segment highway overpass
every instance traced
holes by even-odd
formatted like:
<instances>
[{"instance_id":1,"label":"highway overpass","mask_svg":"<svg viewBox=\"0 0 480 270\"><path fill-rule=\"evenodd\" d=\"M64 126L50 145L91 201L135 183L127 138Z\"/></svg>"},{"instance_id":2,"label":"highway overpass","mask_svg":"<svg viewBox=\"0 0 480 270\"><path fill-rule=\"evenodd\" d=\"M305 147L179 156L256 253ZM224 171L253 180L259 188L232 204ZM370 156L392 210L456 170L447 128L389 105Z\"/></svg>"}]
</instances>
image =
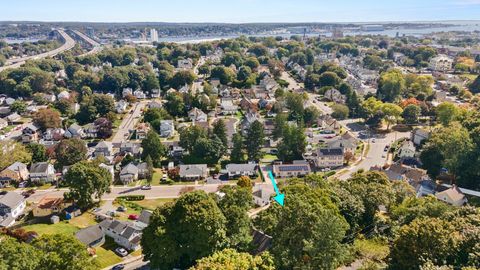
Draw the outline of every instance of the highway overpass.
<instances>
[{"instance_id":1,"label":"highway overpass","mask_svg":"<svg viewBox=\"0 0 480 270\"><path fill-rule=\"evenodd\" d=\"M65 42L62 46L53 50L43 53L31 56L24 57L12 59L8 59L6 62L5 66L1 67L0 66L0 71L2 71L9 68L17 68L24 64L26 61L30 60L43 59L41 58L51 57L55 56L65 51L72 49L75 45L76 43L74 39L67 34L66 34L64 30L60 29L57 29L58 33L61 35Z\"/></svg>"}]
</instances>

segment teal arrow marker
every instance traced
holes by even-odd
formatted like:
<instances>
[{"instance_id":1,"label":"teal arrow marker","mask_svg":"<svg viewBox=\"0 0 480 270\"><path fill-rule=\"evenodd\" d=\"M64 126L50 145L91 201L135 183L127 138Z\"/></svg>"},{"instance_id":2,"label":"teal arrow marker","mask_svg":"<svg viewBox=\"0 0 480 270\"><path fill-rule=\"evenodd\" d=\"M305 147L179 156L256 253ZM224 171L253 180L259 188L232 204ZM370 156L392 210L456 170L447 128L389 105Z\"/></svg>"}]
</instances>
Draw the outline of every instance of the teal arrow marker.
<instances>
[{"instance_id":1,"label":"teal arrow marker","mask_svg":"<svg viewBox=\"0 0 480 270\"><path fill-rule=\"evenodd\" d=\"M284 206L284 203L285 195L281 193L280 192L278 188L272 173L271 171L268 171L269 177L271 180L274 190L276 194L275 198L274 196L275 201L281 205L282 206Z\"/></svg>"}]
</instances>

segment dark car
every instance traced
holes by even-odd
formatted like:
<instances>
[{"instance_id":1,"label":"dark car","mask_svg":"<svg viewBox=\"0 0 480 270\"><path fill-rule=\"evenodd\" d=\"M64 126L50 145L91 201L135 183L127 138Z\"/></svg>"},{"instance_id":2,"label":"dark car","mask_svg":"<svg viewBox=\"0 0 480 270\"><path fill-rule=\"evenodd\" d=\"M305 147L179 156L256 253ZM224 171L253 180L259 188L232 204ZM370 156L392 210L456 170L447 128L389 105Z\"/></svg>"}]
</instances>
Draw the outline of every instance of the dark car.
<instances>
[{"instance_id":1,"label":"dark car","mask_svg":"<svg viewBox=\"0 0 480 270\"><path fill-rule=\"evenodd\" d=\"M117 264L119 265L116 265L110 269L114 270L121 270L125 268L125 265L123 264Z\"/></svg>"}]
</instances>

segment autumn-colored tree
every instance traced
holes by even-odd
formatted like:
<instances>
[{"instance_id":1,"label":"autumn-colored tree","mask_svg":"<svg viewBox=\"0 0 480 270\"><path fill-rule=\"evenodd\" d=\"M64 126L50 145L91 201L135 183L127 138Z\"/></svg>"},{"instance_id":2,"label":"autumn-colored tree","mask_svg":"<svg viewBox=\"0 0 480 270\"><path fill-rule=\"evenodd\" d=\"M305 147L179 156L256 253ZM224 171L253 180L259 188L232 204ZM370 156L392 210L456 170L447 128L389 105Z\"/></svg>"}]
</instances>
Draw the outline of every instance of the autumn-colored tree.
<instances>
[{"instance_id":1,"label":"autumn-colored tree","mask_svg":"<svg viewBox=\"0 0 480 270\"><path fill-rule=\"evenodd\" d=\"M39 127L43 130L45 130L48 128L57 128L61 127L61 122L60 113L53 109L47 108L45 109L41 109L36 113L34 114L33 118L33 122Z\"/></svg>"}]
</instances>

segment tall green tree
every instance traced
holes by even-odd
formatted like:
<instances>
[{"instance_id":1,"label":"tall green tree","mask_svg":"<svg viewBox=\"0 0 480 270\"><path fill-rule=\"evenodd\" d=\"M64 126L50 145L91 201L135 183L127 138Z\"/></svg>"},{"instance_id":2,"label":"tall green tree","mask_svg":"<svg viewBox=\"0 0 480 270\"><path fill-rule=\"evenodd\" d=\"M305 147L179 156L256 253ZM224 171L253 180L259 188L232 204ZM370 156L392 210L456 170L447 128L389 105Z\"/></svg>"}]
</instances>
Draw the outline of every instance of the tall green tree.
<instances>
[{"instance_id":1,"label":"tall green tree","mask_svg":"<svg viewBox=\"0 0 480 270\"><path fill-rule=\"evenodd\" d=\"M216 201L218 205L225 217L227 222L227 229L226 233L230 247L243 251L247 251L250 246L251 241L253 240L251 232L252 228L252 222L248 215L248 210L251 210L253 198L250 188L245 188L230 186L226 186L220 190L226 195Z\"/></svg>"},{"instance_id":2,"label":"tall green tree","mask_svg":"<svg viewBox=\"0 0 480 270\"><path fill-rule=\"evenodd\" d=\"M310 187L303 184L288 185L282 192L285 194L285 207L274 204L269 208L261 213L255 221L257 227L273 237L272 247L270 251L274 258L277 269L335 269L340 265L345 256L346 246L341 242L345 236L348 225L344 218L340 215L338 209L324 190Z\"/></svg>"},{"instance_id":3,"label":"tall green tree","mask_svg":"<svg viewBox=\"0 0 480 270\"><path fill-rule=\"evenodd\" d=\"M264 128L262 123L257 120L251 124L247 131L247 136L248 140L245 141L246 148L248 157L248 159L254 161L258 161L261 159L262 155L261 150L263 146L265 141Z\"/></svg>"},{"instance_id":4,"label":"tall green tree","mask_svg":"<svg viewBox=\"0 0 480 270\"><path fill-rule=\"evenodd\" d=\"M93 204L93 198L100 199L106 192L110 192L110 187L112 176L109 171L104 168L96 166L93 162L81 161L70 167L64 178L65 183L69 186L69 192L65 193L65 198L72 199L82 208L87 208Z\"/></svg>"},{"instance_id":5,"label":"tall green tree","mask_svg":"<svg viewBox=\"0 0 480 270\"><path fill-rule=\"evenodd\" d=\"M81 161L86 159L87 149L84 141L80 139L76 138L72 138L70 139L65 139L60 142L55 148L55 152L56 162L57 168L61 168L64 166L68 166L73 165Z\"/></svg>"},{"instance_id":6,"label":"tall green tree","mask_svg":"<svg viewBox=\"0 0 480 270\"><path fill-rule=\"evenodd\" d=\"M421 113L421 108L418 106L413 104L409 104L411 105L406 106L402 114L402 116L407 124L413 124L417 123Z\"/></svg>"},{"instance_id":7,"label":"tall green tree","mask_svg":"<svg viewBox=\"0 0 480 270\"><path fill-rule=\"evenodd\" d=\"M202 191L193 191L182 196L172 204L167 204L156 209L151 217L148 227L144 229L141 242L145 259L150 261L151 267L162 270L169 270L173 268L186 268L191 266L199 259L221 250L227 246L226 229L227 220L211 196Z\"/></svg>"},{"instance_id":8,"label":"tall green tree","mask_svg":"<svg viewBox=\"0 0 480 270\"><path fill-rule=\"evenodd\" d=\"M28 244L19 242L15 239L10 237L2 236L2 243L0 246L0 269L31 270L37 270L40 266L41 252L37 249Z\"/></svg>"},{"instance_id":9,"label":"tall green tree","mask_svg":"<svg viewBox=\"0 0 480 270\"><path fill-rule=\"evenodd\" d=\"M268 253L262 253L261 255L253 256L247 253L241 253L233 249L224 249L226 250L219 251L207 257L205 257L197 261L197 264L189 270L225 270L229 269L256 270L274 270L275 266L272 257Z\"/></svg>"},{"instance_id":10,"label":"tall green tree","mask_svg":"<svg viewBox=\"0 0 480 270\"><path fill-rule=\"evenodd\" d=\"M146 180L150 185L153 179L154 167L152 158L149 156L147 156L145 160L145 161L147 165L147 171Z\"/></svg>"},{"instance_id":11,"label":"tall green tree","mask_svg":"<svg viewBox=\"0 0 480 270\"><path fill-rule=\"evenodd\" d=\"M84 245L72 235L58 234L51 235L45 235L35 240L32 244L34 247L42 251L40 261L39 270L60 269L68 269L91 270L98 269L99 266L95 260L90 257Z\"/></svg>"},{"instance_id":12,"label":"tall green tree","mask_svg":"<svg viewBox=\"0 0 480 270\"><path fill-rule=\"evenodd\" d=\"M228 145L227 133L227 129L225 123L223 119L220 119L214 123L213 126L213 134L217 136L221 141L226 148Z\"/></svg>"},{"instance_id":13,"label":"tall green tree","mask_svg":"<svg viewBox=\"0 0 480 270\"><path fill-rule=\"evenodd\" d=\"M149 131L147 134L146 138L142 140L141 145L143 149L142 156L145 160L148 157L150 157L153 163L156 167L159 167L163 158L166 154L166 149L162 142L161 141L160 136L154 131Z\"/></svg>"},{"instance_id":14,"label":"tall green tree","mask_svg":"<svg viewBox=\"0 0 480 270\"><path fill-rule=\"evenodd\" d=\"M28 151L32 154L32 163L48 161L47 151L46 147L44 145L36 143L31 143L26 146L26 147Z\"/></svg>"},{"instance_id":15,"label":"tall green tree","mask_svg":"<svg viewBox=\"0 0 480 270\"><path fill-rule=\"evenodd\" d=\"M391 102L398 101L406 87L405 80L401 71L396 69L393 69L388 71L381 74L379 81L379 88L377 94L378 98L384 101Z\"/></svg>"},{"instance_id":16,"label":"tall green tree","mask_svg":"<svg viewBox=\"0 0 480 270\"><path fill-rule=\"evenodd\" d=\"M444 102L435 108L436 114L437 117L440 122L441 123L445 126L456 120L459 114L459 111L455 104L448 102Z\"/></svg>"},{"instance_id":17,"label":"tall green tree","mask_svg":"<svg viewBox=\"0 0 480 270\"><path fill-rule=\"evenodd\" d=\"M233 143L233 147L230 154L230 161L233 163L244 163L245 161L245 155L246 155L244 139L242 135L238 132L233 135L232 141Z\"/></svg>"},{"instance_id":18,"label":"tall green tree","mask_svg":"<svg viewBox=\"0 0 480 270\"><path fill-rule=\"evenodd\" d=\"M283 161L291 162L291 161L303 159L303 154L307 145L305 133L303 127L300 125L295 126L291 125L286 125L286 127L284 128L282 137L278 147L278 157Z\"/></svg>"}]
</instances>

